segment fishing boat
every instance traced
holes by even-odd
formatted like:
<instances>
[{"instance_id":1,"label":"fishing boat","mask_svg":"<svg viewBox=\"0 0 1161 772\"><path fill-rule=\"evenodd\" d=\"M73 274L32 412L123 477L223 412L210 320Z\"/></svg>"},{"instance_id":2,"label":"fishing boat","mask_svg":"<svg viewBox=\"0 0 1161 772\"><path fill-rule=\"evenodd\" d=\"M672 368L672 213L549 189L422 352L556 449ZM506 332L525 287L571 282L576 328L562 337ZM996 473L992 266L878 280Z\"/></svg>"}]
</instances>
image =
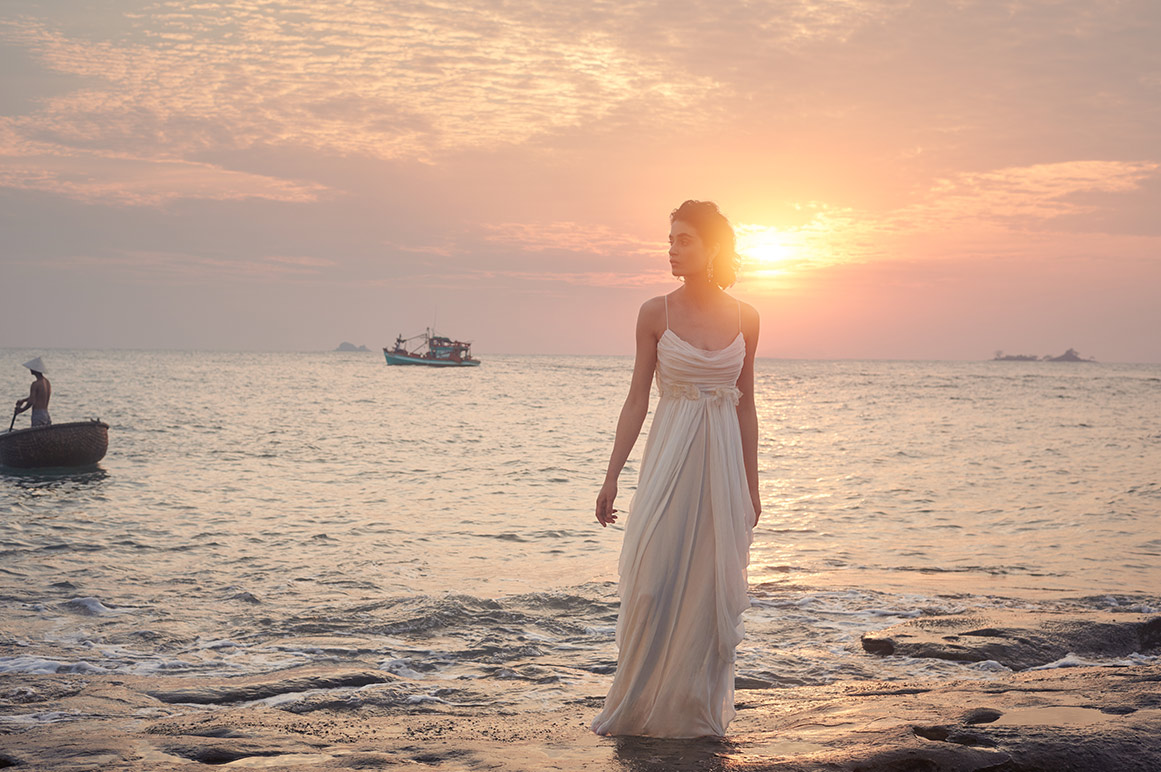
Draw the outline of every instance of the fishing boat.
<instances>
[{"instance_id":1,"label":"fishing boat","mask_svg":"<svg viewBox=\"0 0 1161 772\"><path fill-rule=\"evenodd\" d=\"M81 467L94 465L105 456L108 445L108 424L92 418L91 420L41 426L0 433L0 466L23 469Z\"/></svg>"},{"instance_id":2,"label":"fishing boat","mask_svg":"<svg viewBox=\"0 0 1161 772\"><path fill-rule=\"evenodd\" d=\"M479 366L481 362L471 356L471 344L434 334L429 327L424 333L408 338L398 335L393 348L382 348L388 365L422 365L438 367L458 367Z\"/></svg>"}]
</instances>

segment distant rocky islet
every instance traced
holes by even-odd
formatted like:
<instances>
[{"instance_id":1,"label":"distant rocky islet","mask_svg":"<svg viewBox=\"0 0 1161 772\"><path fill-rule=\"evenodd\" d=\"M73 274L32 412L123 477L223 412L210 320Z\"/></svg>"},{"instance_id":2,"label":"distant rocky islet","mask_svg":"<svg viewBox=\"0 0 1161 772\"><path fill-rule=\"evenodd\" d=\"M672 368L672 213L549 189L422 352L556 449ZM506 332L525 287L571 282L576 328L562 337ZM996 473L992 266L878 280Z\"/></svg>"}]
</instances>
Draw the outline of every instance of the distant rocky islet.
<instances>
[{"instance_id":1,"label":"distant rocky islet","mask_svg":"<svg viewBox=\"0 0 1161 772\"><path fill-rule=\"evenodd\" d=\"M1023 354L1008 355L1001 351L997 351L993 357L993 361L1035 361L1058 362L1095 362L1096 360L1090 357L1086 358L1082 357L1075 349L1069 348L1064 354L1057 356L1048 355L1042 356Z\"/></svg>"}]
</instances>

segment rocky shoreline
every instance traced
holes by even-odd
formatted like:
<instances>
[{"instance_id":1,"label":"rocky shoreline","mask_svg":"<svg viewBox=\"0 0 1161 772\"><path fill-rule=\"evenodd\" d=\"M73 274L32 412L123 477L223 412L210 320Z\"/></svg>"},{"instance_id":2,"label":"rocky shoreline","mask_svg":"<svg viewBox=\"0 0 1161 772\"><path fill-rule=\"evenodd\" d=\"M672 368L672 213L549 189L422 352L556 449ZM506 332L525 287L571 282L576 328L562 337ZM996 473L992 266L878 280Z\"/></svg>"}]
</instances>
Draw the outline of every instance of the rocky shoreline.
<instances>
[{"instance_id":1,"label":"rocky shoreline","mask_svg":"<svg viewBox=\"0 0 1161 772\"><path fill-rule=\"evenodd\" d=\"M862 637L865 650L880 656L928 656L959 661L995 663L996 675L988 680L859 682L781 689L741 682L737 697L738 711L729 739L688 741L596 737L587 728L602 699L599 694L535 711L481 713L479 707L437 703L403 710L392 696L402 680L389 673L368 669L304 668L250 678L206 680L78 674L7 674L0 686L0 768L39 770L194 770L210 765L291 770L420 768L502 770L615 770L638 772L673 770L779 770L783 772L928 771L1057 772L1156 772L1161 763L1161 616L1144 614L1042 614L1000 612L988 614L922 618ZM1105 666L1085 666L1086 658L1103 660Z\"/></svg>"}]
</instances>

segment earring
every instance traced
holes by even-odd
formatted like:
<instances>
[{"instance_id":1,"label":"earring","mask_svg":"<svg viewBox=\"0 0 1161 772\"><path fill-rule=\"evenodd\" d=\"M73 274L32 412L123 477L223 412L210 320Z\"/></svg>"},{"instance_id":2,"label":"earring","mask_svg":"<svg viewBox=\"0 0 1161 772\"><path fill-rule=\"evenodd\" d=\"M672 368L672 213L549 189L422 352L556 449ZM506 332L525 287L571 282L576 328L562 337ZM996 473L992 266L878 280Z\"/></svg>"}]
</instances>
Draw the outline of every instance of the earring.
<instances>
[{"instance_id":1,"label":"earring","mask_svg":"<svg viewBox=\"0 0 1161 772\"><path fill-rule=\"evenodd\" d=\"M713 283L714 277L714 261L712 258L707 264L706 272L707 280L708 282Z\"/></svg>"}]
</instances>

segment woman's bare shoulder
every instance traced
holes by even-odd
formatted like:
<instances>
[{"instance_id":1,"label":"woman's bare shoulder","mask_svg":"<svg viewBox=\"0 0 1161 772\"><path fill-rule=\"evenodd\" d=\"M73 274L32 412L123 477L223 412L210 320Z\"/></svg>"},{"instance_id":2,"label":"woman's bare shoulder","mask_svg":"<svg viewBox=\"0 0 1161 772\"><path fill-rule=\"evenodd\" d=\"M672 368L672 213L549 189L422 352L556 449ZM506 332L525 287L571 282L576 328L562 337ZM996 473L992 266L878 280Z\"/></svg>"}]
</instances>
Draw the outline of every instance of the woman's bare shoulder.
<instances>
[{"instance_id":1,"label":"woman's bare shoulder","mask_svg":"<svg viewBox=\"0 0 1161 772\"><path fill-rule=\"evenodd\" d=\"M758 333L760 326L760 322L759 313L755 307L749 304L739 300L738 304L740 312L740 319L742 330L748 339L754 339Z\"/></svg>"},{"instance_id":2,"label":"woman's bare shoulder","mask_svg":"<svg viewBox=\"0 0 1161 772\"><path fill-rule=\"evenodd\" d=\"M647 333L655 340L660 338L667 326L666 301L664 296L658 296L645 301L640 308L636 325L638 337Z\"/></svg>"},{"instance_id":3,"label":"woman's bare shoulder","mask_svg":"<svg viewBox=\"0 0 1161 772\"><path fill-rule=\"evenodd\" d=\"M655 321L661 319L663 324L666 313L666 296L660 295L645 301L641 306L639 312L639 318L643 320Z\"/></svg>"},{"instance_id":4,"label":"woman's bare shoulder","mask_svg":"<svg viewBox=\"0 0 1161 772\"><path fill-rule=\"evenodd\" d=\"M750 304L740 300L729 293L722 293L726 299L725 303L729 304L736 303L742 316L743 320L756 322L759 318L759 314L756 308Z\"/></svg>"}]
</instances>

